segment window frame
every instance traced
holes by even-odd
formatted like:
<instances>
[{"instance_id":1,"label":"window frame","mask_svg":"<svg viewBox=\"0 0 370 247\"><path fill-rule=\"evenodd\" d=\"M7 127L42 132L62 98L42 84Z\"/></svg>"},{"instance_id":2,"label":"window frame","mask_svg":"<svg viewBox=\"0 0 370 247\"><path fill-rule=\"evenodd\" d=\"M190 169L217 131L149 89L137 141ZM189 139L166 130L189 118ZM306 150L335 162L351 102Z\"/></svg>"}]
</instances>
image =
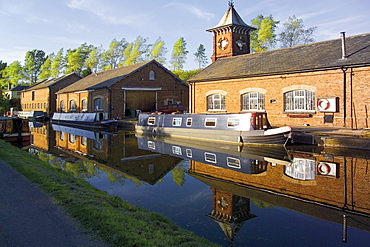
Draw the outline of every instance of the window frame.
<instances>
[{"instance_id":1,"label":"window frame","mask_svg":"<svg viewBox=\"0 0 370 247\"><path fill-rule=\"evenodd\" d=\"M100 98L95 98L94 101L94 111L99 112L103 111L104 109L104 103L103 98L102 98L98 97Z\"/></svg>"},{"instance_id":2,"label":"window frame","mask_svg":"<svg viewBox=\"0 0 370 247\"><path fill-rule=\"evenodd\" d=\"M297 89L299 90L292 90L284 93L284 112L288 113L299 112L305 112L314 113L315 111L315 93L316 92L302 89Z\"/></svg>"},{"instance_id":3,"label":"window frame","mask_svg":"<svg viewBox=\"0 0 370 247\"><path fill-rule=\"evenodd\" d=\"M263 93L258 92L254 91L250 91L252 92L247 92L241 95L241 103L242 111L253 111L264 112L265 110L265 94Z\"/></svg>"},{"instance_id":4,"label":"window frame","mask_svg":"<svg viewBox=\"0 0 370 247\"><path fill-rule=\"evenodd\" d=\"M219 93L214 93L216 94L211 94L207 96L207 111L226 111L226 95Z\"/></svg>"}]
</instances>

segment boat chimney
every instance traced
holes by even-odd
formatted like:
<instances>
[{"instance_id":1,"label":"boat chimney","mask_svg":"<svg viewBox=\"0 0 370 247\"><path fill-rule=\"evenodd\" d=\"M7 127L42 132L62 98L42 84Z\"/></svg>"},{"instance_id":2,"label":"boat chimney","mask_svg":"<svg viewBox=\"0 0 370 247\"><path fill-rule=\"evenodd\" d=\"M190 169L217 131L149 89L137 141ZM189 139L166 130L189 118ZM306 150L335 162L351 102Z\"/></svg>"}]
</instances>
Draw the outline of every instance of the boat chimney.
<instances>
[{"instance_id":1,"label":"boat chimney","mask_svg":"<svg viewBox=\"0 0 370 247\"><path fill-rule=\"evenodd\" d=\"M346 53L346 43L345 32L341 32L342 42L342 59L346 59L348 57Z\"/></svg>"}]
</instances>

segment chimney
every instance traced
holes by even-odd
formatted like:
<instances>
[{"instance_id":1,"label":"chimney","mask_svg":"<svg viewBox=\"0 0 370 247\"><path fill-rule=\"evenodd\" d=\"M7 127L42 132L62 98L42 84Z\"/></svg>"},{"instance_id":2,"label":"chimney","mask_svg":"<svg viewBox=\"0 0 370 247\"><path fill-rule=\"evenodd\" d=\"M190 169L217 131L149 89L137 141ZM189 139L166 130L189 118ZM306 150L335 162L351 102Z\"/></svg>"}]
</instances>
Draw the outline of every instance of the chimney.
<instances>
[{"instance_id":1,"label":"chimney","mask_svg":"<svg viewBox=\"0 0 370 247\"><path fill-rule=\"evenodd\" d=\"M346 59L348 57L346 53L346 45L345 32L341 32L342 40L342 59Z\"/></svg>"}]
</instances>

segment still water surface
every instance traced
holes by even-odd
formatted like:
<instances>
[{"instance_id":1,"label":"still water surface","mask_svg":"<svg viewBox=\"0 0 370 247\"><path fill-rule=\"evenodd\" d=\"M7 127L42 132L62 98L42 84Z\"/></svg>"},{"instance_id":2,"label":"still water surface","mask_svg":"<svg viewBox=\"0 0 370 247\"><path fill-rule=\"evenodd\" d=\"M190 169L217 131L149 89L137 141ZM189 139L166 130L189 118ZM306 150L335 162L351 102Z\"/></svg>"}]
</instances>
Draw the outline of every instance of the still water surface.
<instances>
[{"instance_id":1,"label":"still water surface","mask_svg":"<svg viewBox=\"0 0 370 247\"><path fill-rule=\"evenodd\" d=\"M169 218L177 225L222 246L370 246L370 154L353 150L342 150L307 147L269 148L238 147L233 145L193 142L182 139L138 137L132 132L119 131L114 133L89 131L61 126L42 125L32 127L33 146L28 150L49 161L51 165L57 166L84 178L94 186L133 204L159 213Z\"/></svg>"}]
</instances>

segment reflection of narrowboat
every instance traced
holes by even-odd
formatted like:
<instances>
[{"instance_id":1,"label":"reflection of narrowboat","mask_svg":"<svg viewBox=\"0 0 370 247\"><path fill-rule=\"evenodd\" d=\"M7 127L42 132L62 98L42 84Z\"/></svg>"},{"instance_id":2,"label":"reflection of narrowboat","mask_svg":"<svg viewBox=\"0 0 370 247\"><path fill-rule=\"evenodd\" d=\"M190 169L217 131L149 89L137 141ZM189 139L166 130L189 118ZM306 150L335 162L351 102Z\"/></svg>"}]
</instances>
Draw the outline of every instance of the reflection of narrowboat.
<instances>
[{"instance_id":1,"label":"reflection of narrowboat","mask_svg":"<svg viewBox=\"0 0 370 247\"><path fill-rule=\"evenodd\" d=\"M99 121L100 117L99 113L54 113L51 122L57 124L73 126L82 126L92 128L117 128L118 124L118 120L100 120Z\"/></svg>"},{"instance_id":2,"label":"reflection of narrowboat","mask_svg":"<svg viewBox=\"0 0 370 247\"><path fill-rule=\"evenodd\" d=\"M147 150L178 157L197 161L211 165L229 169L248 174L255 174L265 171L268 162L284 165L289 165L291 161L287 152L283 146L271 146L267 147L261 146L246 146L241 147L233 144L215 145L210 146L209 142L181 142L181 139L165 138L160 141L154 138L148 139L137 136L139 149Z\"/></svg>"},{"instance_id":3,"label":"reflection of narrowboat","mask_svg":"<svg viewBox=\"0 0 370 247\"><path fill-rule=\"evenodd\" d=\"M266 113L245 113L241 114L161 114L157 115L151 114L140 114L138 118L138 122L136 126L136 132L153 135L162 135L174 137L188 138L209 141L245 144L261 144L274 145L278 144L282 145L286 144L291 137L291 128L287 126L278 128L272 128L268 121Z\"/></svg>"},{"instance_id":4,"label":"reflection of narrowboat","mask_svg":"<svg viewBox=\"0 0 370 247\"><path fill-rule=\"evenodd\" d=\"M84 129L67 126L62 125L52 124L52 127L54 131L57 131L65 133L72 134L77 136L86 137L86 138L94 140L97 139L96 137L99 133L104 134L111 134L113 133L103 132L95 132L91 130Z\"/></svg>"},{"instance_id":5,"label":"reflection of narrowboat","mask_svg":"<svg viewBox=\"0 0 370 247\"><path fill-rule=\"evenodd\" d=\"M13 143L11 144L15 146L22 147L29 146L30 144L31 136L29 130L28 120L15 117L0 117L0 138L3 139L8 142Z\"/></svg>"}]
</instances>

